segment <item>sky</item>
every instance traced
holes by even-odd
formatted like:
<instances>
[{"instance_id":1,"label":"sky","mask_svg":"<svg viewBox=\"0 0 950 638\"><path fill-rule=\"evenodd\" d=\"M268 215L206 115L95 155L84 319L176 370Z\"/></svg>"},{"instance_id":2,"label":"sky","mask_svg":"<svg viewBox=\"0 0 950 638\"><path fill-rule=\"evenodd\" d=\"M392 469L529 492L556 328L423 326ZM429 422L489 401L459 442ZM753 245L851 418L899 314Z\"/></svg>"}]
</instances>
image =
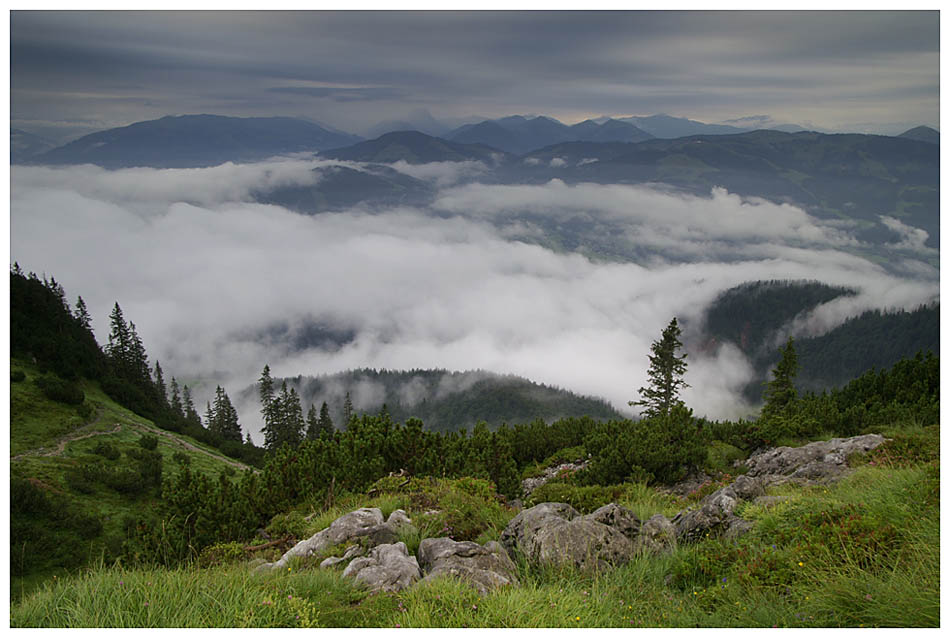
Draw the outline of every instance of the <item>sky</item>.
<instances>
[{"instance_id":1,"label":"sky","mask_svg":"<svg viewBox=\"0 0 950 638\"><path fill-rule=\"evenodd\" d=\"M897 134L919 124L939 128L939 15L936 11L734 12L696 11L556 12L382 12L233 12L13 11L10 17L10 55L11 125L61 142L94 131L174 114L207 113L237 116L290 116L307 118L361 135L378 123L425 112L448 124L514 114L545 114L571 124L591 117L665 113L712 123L736 120L797 124L824 130Z\"/></svg>"}]
</instances>

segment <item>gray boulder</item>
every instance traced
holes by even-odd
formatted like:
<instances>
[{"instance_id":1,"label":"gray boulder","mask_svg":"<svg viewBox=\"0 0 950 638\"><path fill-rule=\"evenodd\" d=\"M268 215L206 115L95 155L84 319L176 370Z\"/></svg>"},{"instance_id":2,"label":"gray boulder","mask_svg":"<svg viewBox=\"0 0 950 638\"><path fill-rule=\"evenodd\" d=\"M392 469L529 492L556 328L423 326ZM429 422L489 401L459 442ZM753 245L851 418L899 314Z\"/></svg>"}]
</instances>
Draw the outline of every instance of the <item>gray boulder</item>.
<instances>
[{"instance_id":1,"label":"gray boulder","mask_svg":"<svg viewBox=\"0 0 950 638\"><path fill-rule=\"evenodd\" d=\"M676 546L676 530L671 521L661 514L657 514L641 524L639 534L634 543L635 552L657 554L671 552Z\"/></svg>"},{"instance_id":2,"label":"gray boulder","mask_svg":"<svg viewBox=\"0 0 950 638\"><path fill-rule=\"evenodd\" d=\"M635 540L639 536L641 523L635 514L630 510L614 503L610 503L601 507L594 512L584 517L585 519L601 523L615 529L631 540Z\"/></svg>"},{"instance_id":3,"label":"gray boulder","mask_svg":"<svg viewBox=\"0 0 950 638\"><path fill-rule=\"evenodd\" d=\"M600 569L608 565L622 564L632 557L634 550L633 541L625 533L629 533L634 525L639 529L639 522L632 513L617 506L602 508L589 516L582 516L571 506L561 503L543 503L519 513L509 524L501 535L501 543L507 550L519 552L530 560L543 563L569 565L584 569ZM617 527L606 524L602 521L614 522Z\"/></svg>"},{"instance_id":4,"label":"gray boulder","mask_svg":"<svg viewBox=\"0 0 950 638\"><path fill-rule=\"evenodd\" d=\"M735 517L733 513L739 499L734 489L730 486L726 486L707 496L700 503L698 509L682 511L675 516L672 522L676 530L677 538L682 541L695 541L703 539L707 535L718 534L725 531L730 525Z\"/></svg>"},{"instance_id":5,"label":"gray boulder","mask_svg":"<svg viewBox=\"0 0 950 638\"><path fill-rule=\"evenodd\" d=\"M365 536L370 546L394 543L397 539L396 530L387 522L385 522L380 508L361 508L344 515L332 522L329 527L298 543L288 551L275 563L264 563L258 569L278 569L286 567L290 559L295 557L304 558L317 554L332 546ZM397 525L404 525L402 518L409 521L402 510L398 510L390 515L390 520ZM397 512L401 512L402 517L397 516Z\"/></svg>"},{"instance_id":6,"label":"gray boulder","mask_svg":"<svg viewBox=\"0 0 950 638\"><path fill-rule=\"evenodd\" d=\"M394 544L385 544L374 547L367 556L356 558L350 562L343 572L343 578L350 578L372 591L381 591L396 592L405 589L421 578L421 572L416 557L410 556L404 543L398 542Z\"/></svg>"},{"instance_id":7,"label":"gray boulder","mask_svg":"<svg viewBox=\"0 0 950 638\"><path fill-rule=\"evenodd\" d=\"M425 538L420 544L417 556L419 564L426 575L423 580L431 580L437 577L448 574L471 584L483 595L492 589L506 585L517 585L516 567L503 547L497 542L491 541L483 545L470 541L457 542L449 538Z\"/></svg>"},{"instance_id":8,"label":"gray boulder","mask_svg":"<svg viewBox=\"0 0 950 638\"><path fill-rule=\"evenodd\" d=\"M857 452L869 452L885 442L884 437L876 433L847 438L837 438L826 441L817 441L797 448L785 447L773 448L752 456L746 460L748 477L761 477L764 482L771 484L789 481L806 482L824 482L841 478L848 470L846 461L849 456Z\"/></svg>"},{"instance_id":9,"label":"gray boulder","mask_svg":"<svg viewBox=\"0 0 950 638\"><path fill-rule=\"evenodd\" d=\"M366 549L358 545L350 546L341 557L332 556L328 557L321 562L320 568L325 569L335 567L350 560L355 557L360 556L366 553Z\"/></svg>"}]
</instances>

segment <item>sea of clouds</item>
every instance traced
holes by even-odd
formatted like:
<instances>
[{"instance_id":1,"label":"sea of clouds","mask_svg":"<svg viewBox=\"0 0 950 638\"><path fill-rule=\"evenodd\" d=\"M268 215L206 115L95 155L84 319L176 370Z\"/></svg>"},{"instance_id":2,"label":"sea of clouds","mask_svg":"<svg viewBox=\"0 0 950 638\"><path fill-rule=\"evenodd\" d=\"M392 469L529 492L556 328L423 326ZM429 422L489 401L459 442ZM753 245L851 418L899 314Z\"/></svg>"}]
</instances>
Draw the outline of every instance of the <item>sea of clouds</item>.
<instances>
[{"instance_id":1,"label":"sea of clouds","mask_svg":"<svg viewBox=\"0 0 950 638\"><path fill-rule=\"evenodd\" d=\"M479 369L522 375L539 382L605 398L624 411L646 379L648 349L672 317L699 327L705 308L725 289L754 279L809 279L856 288L860 294L825 304L786 328L789 334L821 334L866 309L912 308L939 296L939 276L932 266L911 256L900 275L865 258L848 225L824 223L792 205L745 199L717 188L707 197L688 196L646 186L579 184L508 185L472 183L485 169L475 163L412 166L398 163L394 168L433 183L440 190L431 208L358 209L308 216L253 201L253 194L281 186L319 184L321 170L344 162L289 159L198 169L133 169L109 171L91 166L57 168L13 166L11 170L11 257L25 270L55 276L72 302L81 294L90 310L99 343L107 341L109 312L116 301L136 325L153 362L159 360L166 373L194 386L200 406L219 383L233 396L256 380L267 363L275 376L320 375L357 367ZM684 399L699 415L725 419L750 413L738 394L753 373L743 354L727 344L711 352L690 351ZM539 228L523 222L525 213L556 223L562 219L608 225L626 241L665 256L639 263L596 260L575 252L556 251L526 239ZM343 346L294 350L291 336L314 324L356 336ZM252 401L238 406L242 423L259 442L259 407ZM919 231L890 218L884 221L902 234L904 250L923 249ZM263 339L277 325L286 327L287 340Z\"/></svg>"}]
</instances>

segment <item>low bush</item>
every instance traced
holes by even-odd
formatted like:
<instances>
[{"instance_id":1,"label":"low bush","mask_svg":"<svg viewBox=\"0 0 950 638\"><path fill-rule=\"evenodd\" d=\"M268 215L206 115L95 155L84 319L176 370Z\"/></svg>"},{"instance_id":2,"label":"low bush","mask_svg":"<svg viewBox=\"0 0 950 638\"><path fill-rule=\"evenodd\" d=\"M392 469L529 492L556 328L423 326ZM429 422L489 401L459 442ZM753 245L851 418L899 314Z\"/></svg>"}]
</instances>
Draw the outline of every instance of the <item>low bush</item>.
<instances>
[{"instance_id":1,"label":"low bush","mask_svg":"<svg viewBox=\"0 0 950 638\"><path fill-rule=\"evenodd\" d=\"M12 370L11 373L11 382L18 383L24 381L26 377L25 373L21 370Z\"/></svg>"},{"instance_id":2,"label":"low bush","mask_svg":"<svg viewBox=\"0 0 950 638\"><path fill-rule=\"evenodd\" d=\"M626 492L626 485L596 486L577 486L562 482L549 482L533 490L525 505L530 506L546 502L562 502L570 505L582 513L589 513L606 504L622 500Z\"/></svg>"},{"instance_id":3,"label":"low bush","mask_svg":"<svg viewBox=\"0 0 950 638\"><path fill-rule=\"evenodd\" d=\"M100 441L93 450L93 453L113 461L119 459L121 454L116 447L109 443Z\"/></svg>"},{"instance_id":4,"label":"low bush","mask_svg":"<svg viewBox=\"0 0 950 638\"><path fill-rule=\"evenodd\" d=\"M290 536L296 539L301 539L310 536L308 532L309 524L301 513L297 511L293 511L283 514L279 514L273 517L265 529L266 532L274 539Z\"/></svg>"},{"instance_id":5,"label":"low bush","mask_svg":"<svg viewBox=\"0 0 950 638\"><path fill-rule=\"evenodd\" d=\"M223 565L243 561L246 557L242 544L235 542L227 542L225 543L220 543L206 547L200 552L197 561L198 566L204 568Z\"/></svg>"},{"instance_id":6,"label":"low bush","mask_svg":"<svg viewBox=\"0 0 950 638\"><path fill-rule=\"evenodd\" d=\"M140 447L146 450L156 450L158 445L158 439L155 435L146 434L141 436L141 437L137 442Z\"/></svg>"},{"instance_id":7,"label":"low bush","mask_svg":"<svg viewBox=\"0 0 950 638\"><path fill-rule=\"evenodd\" d=\"M84 402L85 396L82 390L76 383L64 380L53 375L48 374L36 378L34 382L42 391L51 400L71 405L80 405Z\"/></svg>"}]
</instances>

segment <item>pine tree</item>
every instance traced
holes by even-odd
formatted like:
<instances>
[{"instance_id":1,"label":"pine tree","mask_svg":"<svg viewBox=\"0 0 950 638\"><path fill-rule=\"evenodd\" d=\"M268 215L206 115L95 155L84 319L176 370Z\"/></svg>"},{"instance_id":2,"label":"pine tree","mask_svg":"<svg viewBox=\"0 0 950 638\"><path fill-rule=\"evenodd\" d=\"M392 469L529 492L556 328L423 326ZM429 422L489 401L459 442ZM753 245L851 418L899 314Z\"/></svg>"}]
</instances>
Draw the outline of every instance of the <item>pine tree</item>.
<instances>
[{"instance_id":1,"label":"pine tree","mask_svg":"<svg viewBox=\"0 0 950 638\"><path fill-rule=\"evenodd\" d=\"M159 405L163 411L167 411L169 407L166 384L164 380L163 373L160 363L156 361L154 373L154 384L156 393L159 400Z\"/></svg>"},{"instance_id":2,"label":"pine tree","mask_svg":"<svg viewBox=\"0 0 950 638\"><path fill-rule=\"evenodd\" d=\"M334 425L330 416L327 402L323 401L318 422L318 428L321 434L331 436L335 430Z\"/></svg>"},{"instance_id":3,"label":"pine tree","mask_svg":"<svg viewBox=\"0 0 950 638\"><path fill-rule=\"evenodd\" d=\"M74 316L82 327L87 330L91 330L91 317L84 301L80 295L77 300Z\"/></svg>"},{"instance_id":4,"label":"pine tree","mask_svg":"<svg viewBox=\"0 0 950 638\"><path fill-rule=\"evenodd\" d=\"M773 379L766 383L766 388L764 394L765 403L762 409L761 418L766 420L783 413L794 404L797 398L797 392L794 382L798 369L797 356L795 351L793 338L789 337L784 347L780 348L781 359L772 372Z\"/></svg>"},{"instance_id":5,"label":"pine tree","mask_svg":"<svg viewBox=\"0 0 950 638\"><path fill-rule=\"evenodd\" d=\"M319 437L319 426L316 409L313 403L311 403L306 419L307 424L306 439L309 440L313 440Z\"/></svg>"},{"instance_id":6,"label":"pine tree","mask_svg":"<svg viewBox=\"0 0 950 638\"><path fill-rule=\"evenodd\" d=\"M116 302L110 316L110 332L105 350L118 376L124 377L131 347L131 340L128 327L119 304Z\"/></svg>"},{"instance_id":7,"label":"pine tree","mask_svg":"<svg viewBox=\"0 0 950 638\"><path fill-rule=\"evenodd\" d=\"M200 428L202 427L201 419L196 410L192 399L189 387L185 385L182 390L182 400L184 411L185 422L190 426Z\"/></svg>"},{"instance_id":8,"label":"pine tree","mask_svg":"<svg viewBox=\"0 0 950 638\"><path fill-rule=\"evenodd\" d=\"M169 404L173 417L179 421L185 421L185 410L181 399L179 387L175 377L172 377L170 385L170 392L171 394Z\"/></svg>"},{"instance_id":9,"label":"pine tree","mask_svg":"<svg viewBox=\"0 0 950 638\"><path fill-rule=\"evenodd\" d=\"M677 350L683 345L679 339L681 332L675 316L663 332L660 340L653 343L651 347L653 354L648 356L650 364L648 370L650 385L639 389L641 400L628 402L630 406L645 405L643 413L647 418L669 415L675 406L682 406L683 402L678 397L679 388L689 387L682 378L686 369L686 354L676 355Z\"/></svg>"},{"instance_id":10,"label":"pine tree","mask_svg":"<svg viewBox=\"0 0 950 638\"><path fill-rule=\"evenodd\" d=\"M353 405L351 400L349 391L346 391L343 407L343 422L342 426L346 428L353 416Z\"/></svg>"}]
</instances>

